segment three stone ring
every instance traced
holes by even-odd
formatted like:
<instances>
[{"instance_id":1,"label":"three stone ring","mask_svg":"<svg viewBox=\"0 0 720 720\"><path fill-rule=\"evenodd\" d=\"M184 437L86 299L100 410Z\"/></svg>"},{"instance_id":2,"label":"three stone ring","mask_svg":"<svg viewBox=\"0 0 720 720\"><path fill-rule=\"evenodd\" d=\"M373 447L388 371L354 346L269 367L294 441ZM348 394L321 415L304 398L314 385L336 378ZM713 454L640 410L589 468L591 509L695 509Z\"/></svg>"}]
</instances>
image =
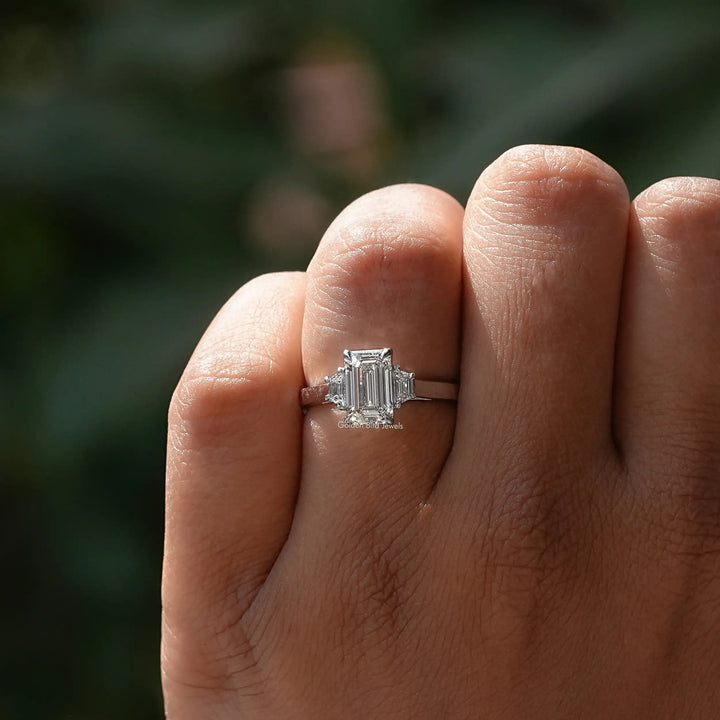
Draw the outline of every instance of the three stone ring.
<instances>
[{"instance_id":1,"label":"three stone ring","mask_svg":"<svg viewBox=\"0 0 720 720\"><path fill-rule=\"evenodd\" d=\"M416 400L457 400L458 386L454 383L436 381L416 380L415 373L403 370L397 365L393 365L391 348L366 350L344 350L344 366L331 376L327 376L322 384L303 388L301 392L301 402L304 408L315 405L333 403L341 410L347 411L343 425L349 427L384 427L394 425L394 411L407 401Z\"/></svg>"}]
</instances>

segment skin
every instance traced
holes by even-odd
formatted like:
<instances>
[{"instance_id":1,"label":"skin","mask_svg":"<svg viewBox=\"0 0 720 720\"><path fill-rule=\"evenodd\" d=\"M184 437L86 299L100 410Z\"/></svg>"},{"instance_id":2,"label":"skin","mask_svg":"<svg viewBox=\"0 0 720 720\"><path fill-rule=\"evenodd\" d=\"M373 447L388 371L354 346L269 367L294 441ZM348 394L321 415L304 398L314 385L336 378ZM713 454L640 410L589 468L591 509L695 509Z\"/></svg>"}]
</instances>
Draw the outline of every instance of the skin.
<instances>
[{"instance_id":1,"label":"skin","mask_svg":"<svg viewBox=\"0 0 720 720\"><path fill-rule=\"evenodd\" d=\"M172 399L169 420L166 538L163 580L162 673L168 719L192 719L569 718L718 718L720 711L720 181L680 177L656 183L631 202L621 176L591 153L573 148L525 145L505 153L481 174L465 208L438 189L416 185L390 186L362 197L344 210L326 232L306 272L264 275L243 286L218 314L197 347ZM318 383L342 363L342 349L393 347L394 361L423 379L460 380L459 402L406 403L396 414L403 431L347 430L336 426L343 415L330 406L313 407L304 417L297 398L301 386Z\"/></svg>"}]
</instances>

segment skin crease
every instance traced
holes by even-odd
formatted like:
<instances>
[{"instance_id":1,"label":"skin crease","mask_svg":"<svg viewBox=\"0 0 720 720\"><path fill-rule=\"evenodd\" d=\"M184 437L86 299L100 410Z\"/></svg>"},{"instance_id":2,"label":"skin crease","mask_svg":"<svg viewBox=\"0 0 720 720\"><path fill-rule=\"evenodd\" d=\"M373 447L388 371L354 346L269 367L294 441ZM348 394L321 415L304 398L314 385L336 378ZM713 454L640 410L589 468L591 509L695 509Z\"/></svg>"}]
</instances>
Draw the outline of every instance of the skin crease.
<instances>
[{"instance_id":1,"label":"skin crease","mask_svg":"<svg viewBox=\"0 0 720 720\"><path fill-rule=\"evenodd\" d=\"M331 224L306 272L260 276L240 289L218 314L194 352L172 399L169 417L165 556L163 574L162 674L167 716L170 720L389 718L510 719L547 718L707 719L720 717L720 312L720 181L698 177L659 181L631 202L621 176L595 156L576 148L533 145L510 149L481 174L465 208L437 189L413 184L384 188L358 199ZM338 429L342 414L329 406L300 409L299 388L319 382L342 362L342 350L392 346L395 362L424 379L460 381L459 402L406 403L395 415L404 430L380 431Z\"/></svg>"}]
</instances>

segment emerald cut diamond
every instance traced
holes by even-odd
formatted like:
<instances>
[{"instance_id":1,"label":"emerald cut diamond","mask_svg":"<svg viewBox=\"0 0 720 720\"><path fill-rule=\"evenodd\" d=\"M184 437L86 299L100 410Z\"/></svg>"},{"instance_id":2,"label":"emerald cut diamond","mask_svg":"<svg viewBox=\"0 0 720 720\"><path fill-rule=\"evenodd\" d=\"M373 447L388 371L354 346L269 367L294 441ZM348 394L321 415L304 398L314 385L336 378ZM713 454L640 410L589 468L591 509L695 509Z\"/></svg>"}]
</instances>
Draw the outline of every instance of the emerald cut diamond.
<instances>
[{"instance_id":1,"label":"emerald cut diamond","mask_svg":"<svg viewBox=\"0 0 720 720\"><path fill-rule=\"evenodd\" d=\"M406 401L415 398L414 385L415 374L404 371L392 363L392 350L388 348L371 350L344 350L344 365L333 375L326 378L328 385L327 402L333 402L341 409L346 411L345 425L355 427L368 426L372 427L392 425L394 421L394 410Z\"/></svg>"}]
</instances>

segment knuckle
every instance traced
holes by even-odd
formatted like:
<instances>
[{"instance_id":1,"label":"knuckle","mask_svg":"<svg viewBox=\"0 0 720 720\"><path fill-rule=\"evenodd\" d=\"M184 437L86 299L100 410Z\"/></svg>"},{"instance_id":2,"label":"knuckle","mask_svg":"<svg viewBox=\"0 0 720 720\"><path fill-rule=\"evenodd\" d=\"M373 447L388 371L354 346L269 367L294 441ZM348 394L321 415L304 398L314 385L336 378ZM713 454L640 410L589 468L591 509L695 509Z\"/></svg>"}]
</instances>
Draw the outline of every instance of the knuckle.
<instances>
[{"instance_id":1,"label":"knuckle","mask_svg":"<svg viewBox=\"0 0 720 720\"><path fill-rule=\"evenodd\" d=\"M266 401L270 393L276 396L287 393L289 402L292 389L283 387L283 377L278 378L273 358L258 348L236 352L213 352L191 360L172 396L168 420L170 436L178 449L232 448L238 446L238 437L243 439L242 445L250 448L263 425L271 421L272 405Z\"/></svg>"},{"instance_id":2,"label":"knuckle","mask_svg":"<svg viewBox=\"0 0 720 720\"><path fill-rule=\"evenodd\" d=\"M392 646L402 634L408 622L407 602L413 591L413 580L416 576L417 560L416 544L404 527L389 529L376 525L367 526L349 537L349 544L345 544L338 566L339 585L344 618L341 624L348 637L346 641L351 645L378 646L385 648Z\"/></svg>"},{"instance_id":3,"label":"knuckle","mask_svg":"<svg viewBox=\"0 0 720 720\"><path fill-rule=\"evenodd\" d=\"M246 412L254 409L261 410L264 396L271 388L273 377L271 370L272 359L256 352L243 354L243 358L214 356L188 366L173 394L170 407L171 418L184 424L211 423L215 425L224 418L234 417L234 411L242 408Z\"/></svg>"},{"instance_id":4,"label":"knuckle","mask_svg":"<svg viewBox=\"0 0 720 720\"><path fill-rule=\"evenodd\" d=\"M351 291L355 297L366 289L375 292L390 280L396 288L431 280L442 264L445 253L442 239L430 228L420 226L416 223L403 221L391 223L384 221L376 226L347 228L347 234L340 235L334 256L325 267L326 283Z\"/></svg>"},{"instance_id":5,"label":"knuckle","mask_svg":"<svg viewBox=\"0 0 720 720\"><path fill-rule=\"evenodd\" d=\"M562 566L566 557L569 519L563 509L563 502L556 494L543 487L544 483L534 476L530 481L515 480L513 488L503 497L498 499L493 524L491 540L492 554L503 567L515 567L523 571L539 572L549 568Z\"/></svg>"},{"instance_id":6,"label":"knuckle","mask_svg":"<svg viewBox=\"0 0 720 720\"><path fill-rule=\"evenodd\" d=\"M590 565L597 545L599 522L598 499L589 492L580 472L566 468L548 466L548 462L537 461L525 466L536 468L531 474L515 466L512 477L498 483L481 537L474 538L473 543L488 565L485 574L492 578L486 585L490 592L511 599L511 604L518 612L524 607L530 612L532 608L544 604L553 605L560 590L567 587L579 588ZM567 487L576 488L576 493L568 493ZM572 473L572 478L563 477Z\"/></svg>"},{"instance_id":7,"label":"knuckle","mask_svg":"<svg viewBox=\"0 0 720 720\"><path fill-rule=\"evenodd\" d=\"M567 209L568 222L577 222L579 212L588 212L597 215L607 212L609 207L622 211L629 202L627 187L619 174L610 166L588 151L579 148L538 145L524 145L512 149L503 154L482 173L473 191L469 205L473 205L477 198L486 197L491 200L489 212L499 220L505 221L521 212L525 224L541 224L552 215L556 219L559 210Z\"/></svg>"},{"instance_id":8,"label":"knuckle","mask_svg":"<svg viewBox=\"0 0 720 720\"><path fill-rule=\"evenodd\" d=\"M655 485L660 484L654 491L652 501L648 506L644 524L649 542L659 549L664 555L686 563L698 563L709 562L716 564L720 556L720 490L717 473L709 473L706 468L698 468L694 471L685 470L682 474L673 472L673 477L662 478L660 472L655 478Z\"/></svg>"},{"instance_id":9,"label":"knuckle","mask_svg":"<svg viewBox=\"0 0 720 720\"><path fill-rule=\"evenodd\" d=\"M384 221L388 222L419 219L430 226L435 226L440 233L462 215L464 209L454 198L443 191L426 185L407 183L388 186L364 194L348 205L337 217L328 230L327 235L331 236L340 228L352 226L361 226L368 221L372 224Z\"/></svg>"},{"instance_id":10,"label":"knuckle","mask_svg":"<svg viewBox=\"0 0 720 720\"><path fill-rule=\"evenodd\" d=\"M223 618L219 618L212 622L206 618L214 616L206 611L197 614L203 618L191 626L175 627L164 615L162 641L162 666L163 684L187 691L229 691L237 689L238 685L248 682L248 676L254 669L255 661L251 642L243 633L239 622L233 619L226 628Z\"/></svg>"},{"instance_id":11,"label":"knuckle","mask_svg":"<svg viewBox=\"0 0 720 720\"><path fill-rule=\"evenodd\" d=\"M355 294L371 286L376 289L385 280L392 279L393 283L415 283L424 278L431 279L441 268L450 266L456 271L460 257L460 217L463 210L456 201L438 190L422 186L400 185L372 192L356 201L342 212L328 230L312 263L316 279L326 288Z\"/></svg>"},{"instance_id":12,"label":"knuckle","mask_svg":"<svg viewBox=\"0 0 720 720\"><path fill-rule=\"evenodd\" d=\"M229 300L195 350L171 398L169 410L169 425L202 432L206 437L231 431L238 432L238 422L244 418L258 420L273 409L267 399L269 392L275 397L288 396L297 391L296 355L288 350L286 337L278 331L287 325L286 310L280 303L276 307L268 300L287 291L290 274L278 273L261 276L247 283ZM296 283L305 283L302 274L295 274Z\"/></svg>"},{"instance_id":13,"label":"knuckle","mask_svg":"<svg viewBox=\"0 0 720 720\"><path fill-rule=\"evenodd\" d=\"M643 235L650 239L669 245L669 241L676 241L677 252L682 252L682 247L688 241L701 242L703 237L716 242L718 228L720 224L720 180L696 177L677 177L665 179L651 186L641 193L634 201L635 212Z\"/></svg>"}]
</instances>

